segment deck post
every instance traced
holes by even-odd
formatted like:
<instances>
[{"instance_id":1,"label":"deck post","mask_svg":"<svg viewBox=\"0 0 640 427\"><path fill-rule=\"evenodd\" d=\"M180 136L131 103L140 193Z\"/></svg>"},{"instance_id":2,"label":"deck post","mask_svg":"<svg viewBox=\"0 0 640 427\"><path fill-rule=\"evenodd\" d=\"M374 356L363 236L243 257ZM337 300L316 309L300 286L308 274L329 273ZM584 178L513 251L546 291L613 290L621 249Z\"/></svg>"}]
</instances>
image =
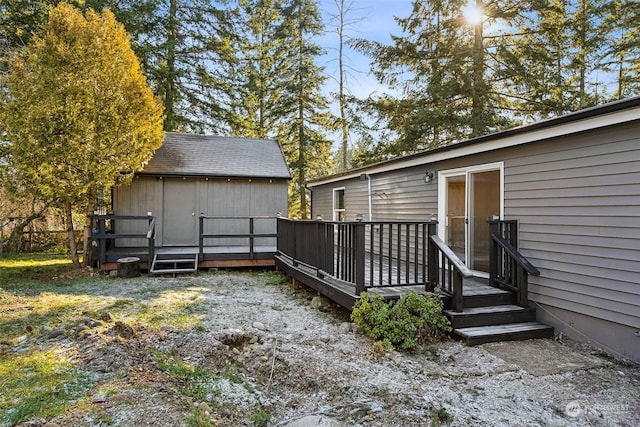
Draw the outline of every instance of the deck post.
<instances>
[{"instance_id":1,"label":"deck post","mask_svg":"<svg viewBox=\"0 0 640 427\"><path fill-rule=\"evenodd\" d=\"M255 259L254 242L254 226L255 228L254 222L254 218L250 216L249 221L249 231L250 235L249 239L250 245L250 259Z\"/></svg>"},{"instance_id":2,"label":"deck post","mask_svg":"<svg viewBox=\"0 0 640 427\"><path fill-rule=\"evenodd\" d=\"M459 271L455 270L452 275L453 283L452 289L453 289L453 300L452 302L454 312L463 312L463 278Z\"/></svg>"},{"instance_id":3,"label":"deck post","mask_svg":"<svg viewBox=\"0 0 640 427\"><path fill-rule=\"evenodd\" d=\"M148 217L148 236L147 234L148 240L148 258L147 262L149 271L151 270L155 255L155 228L154 217L150 215ZM152 226L154 229L151 231Z\"/></svg>"},{"instance_id":4,"label":"deck post","mask_svg":"<svg viewBox=\"0 0 640 427\"><path fill-rule=\"evenodd\" d=\"M436 244L431 240L431 236L437 235L437 221L429 222L427 226L428 256L427 266L428 270L428 275L426 283L426 292L433 292L437 286L438 278L438 254Z\"/></svg>"},{"instance_id":5,"label":"deck post","mask_svg":"<svg viewBox=\"0 0 640 427\"><path fill-rule=\"evenodd\" d=\"M99 239L99 259L100 263L106 263L106 250L107 252L106 243L106 239L102 238L104 239ZM106 234L106 222L105 218L98 218L98 235L102 235Z\"/></svg>"},{"instance_id":6,"label":"deck post","mask_svg":"<svg viewBox=\"0 0 640 427\"><path fill-rule=\"evenodd\" d=\"M360 222L353 225L354 237L355 261L354 265L355 271L355 279L356 295L359 295L365 291L365 224Z\"/></svg>"},{"instance_id":7,"label":"deck post","mask_svg":"<svg viewBox=\"0 0 640 427\"><path fill-rule=\"evenodd\" d=\"M517 299L518 305L525 308L529 306L528 299L528 273L522 267L518 266L517 278L518 282L517 287L518 288Z\"/></svg>"},{"instance_id":8,"label":"deck post","mask_svg":"<svg viewBox=\"0 0 640 427\"><path fill-rule=\"evenodd\" d=\"M199 261L203 261L204 257L203 256L203 243L204 237L203 239L204 229L204 220L205 216L202 212L199 217Z\"/></svg>"},{"instance_id":9,"label":"deck post","mask_svg":"<svg viewBox=\"0 0 640 427\"><path fill-rule=\"evenodd\" d=\"M497 286L497 279L499 268L500 259L499 256L498 244L493 239L492 235L499 235L499 220L493 220L489 222L489 234L490 232L489 240L489 286Z\"/></svg>"}]
</instances>

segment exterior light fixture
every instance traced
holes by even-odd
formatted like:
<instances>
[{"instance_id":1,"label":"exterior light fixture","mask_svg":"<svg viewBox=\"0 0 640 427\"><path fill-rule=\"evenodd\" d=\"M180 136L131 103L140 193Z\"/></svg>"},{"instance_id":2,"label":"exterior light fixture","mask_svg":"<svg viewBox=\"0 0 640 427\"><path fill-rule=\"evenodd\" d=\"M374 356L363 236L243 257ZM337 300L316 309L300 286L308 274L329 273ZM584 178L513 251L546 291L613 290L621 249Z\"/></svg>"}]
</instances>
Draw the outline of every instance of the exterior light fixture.
<instances>
[{"instance_id":1,"label":"exterior light fixture","mask_svg":"<svg viewBox=\"0 0 640 427\"><path fill-rule=\"evenodd\" d=\"M362 222L364 219L364 215L361 213L357 213L356 216L356 221L358 222Z\"/></svg>"},{"instance_id":2,"label":"exterior light fixture","mask_svg":"<svg viewBox=\"0 0 640 427\"><path fill-rule=\"evenodd\" d=\"M431 183L434 179L435 175L434 172L430 171L426 171L424 177L424 182L427 183Z\"/></svg>"},{"instance_id":3,"label":"exterior light fixture","mask_svg":"<svg viewBox=\"0 0 640 427\"><path fill-rule=\"evenodd\" d=\"M322 214L318 214L316 218L318 222L319 221L323 221L323 217Z\"/></svg>"}]
</instances>

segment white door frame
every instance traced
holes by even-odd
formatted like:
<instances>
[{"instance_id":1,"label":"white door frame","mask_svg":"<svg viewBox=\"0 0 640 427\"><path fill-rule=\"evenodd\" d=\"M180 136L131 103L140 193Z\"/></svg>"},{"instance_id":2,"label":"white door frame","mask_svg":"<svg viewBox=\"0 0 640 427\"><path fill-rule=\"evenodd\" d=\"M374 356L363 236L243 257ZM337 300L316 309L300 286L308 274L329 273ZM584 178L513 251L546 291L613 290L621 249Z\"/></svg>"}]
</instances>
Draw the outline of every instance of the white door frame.
<instances>
[{"instance_id":1,"label":"white door frame","mask_svg":"<svg viewBox=\"0 0 640 427\"><path fill-rule=\"evenodd\" d=\"M442 240L446 242L446 234L447 194L447 178L458 176L465 176L466 181L465 190L465 227L465 258L461 260L467 265L469 265L469 224L471 221L469 218L469 185L471 173L496 170L500 170L500 211L499 213L501 220L504 215L504 162L494 162L466 167L446 170L438 172L438 235ZM485 272L473 271L480 276L488 276Z\"/></svg>"}]
</instances>

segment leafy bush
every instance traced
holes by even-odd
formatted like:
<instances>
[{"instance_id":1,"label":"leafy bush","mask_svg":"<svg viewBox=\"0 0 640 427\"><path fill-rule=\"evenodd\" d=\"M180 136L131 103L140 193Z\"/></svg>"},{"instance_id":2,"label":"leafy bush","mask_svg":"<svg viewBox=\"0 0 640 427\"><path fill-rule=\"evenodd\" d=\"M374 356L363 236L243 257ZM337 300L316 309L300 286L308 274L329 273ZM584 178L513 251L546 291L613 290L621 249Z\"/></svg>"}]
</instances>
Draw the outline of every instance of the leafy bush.
<instances>
[{"instance_id":1,"label":"leafy bush","mask_svg":"<svg viewBox=\"0 0 640 427\"><path fill-rule=\"evenodd\" d=\"M451 331L450 323L442 312L443 304L439 296L433 294L421 295L414 292L404 295L397 301L386 303L379 294L370 294L363 292L359 301L355 304L351 316L352 320L362 328L363 332L376 341L381 341L386 348L407 351L415 349L418 345L433 341L441 338Z\"/></svg>"}]
</instances>

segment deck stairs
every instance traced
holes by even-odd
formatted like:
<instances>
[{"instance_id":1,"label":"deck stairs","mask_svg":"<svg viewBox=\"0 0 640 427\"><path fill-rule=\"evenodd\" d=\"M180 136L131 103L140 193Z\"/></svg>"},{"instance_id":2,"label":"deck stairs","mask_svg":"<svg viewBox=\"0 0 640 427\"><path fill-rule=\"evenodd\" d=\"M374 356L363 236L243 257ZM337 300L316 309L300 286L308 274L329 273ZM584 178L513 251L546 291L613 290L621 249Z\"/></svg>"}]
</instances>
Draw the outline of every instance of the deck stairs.
<instances>
[{"instance_id":1,"label":"deck stairs","mask_svg":"<svg viewBox=\"0 0 640 427\"><path fill-rule=\"evenodd\" d=\"M522 307L515 304L515 296L512 292L486 286L483 291L463 296L463 312L457 312L445 308L444 313L450 321L453 329L453 335L472 346L490 342L544 338L552 337L554 332L552 327L536 321L535 307Z\"/></svg>"},{"instance_id":2,"label":"deck stairs","mask_svg":"<svg viewBox=\"0 0 640 427\"><path fill-rule=\"evenodd\" d=\"M161 255L155 254L149 272L151 275L166 274L179 274L196 273L198 270L198 254L187 254L175 255L177 254L165 255L166 258Z\"/></svg>"}]
</instances>

